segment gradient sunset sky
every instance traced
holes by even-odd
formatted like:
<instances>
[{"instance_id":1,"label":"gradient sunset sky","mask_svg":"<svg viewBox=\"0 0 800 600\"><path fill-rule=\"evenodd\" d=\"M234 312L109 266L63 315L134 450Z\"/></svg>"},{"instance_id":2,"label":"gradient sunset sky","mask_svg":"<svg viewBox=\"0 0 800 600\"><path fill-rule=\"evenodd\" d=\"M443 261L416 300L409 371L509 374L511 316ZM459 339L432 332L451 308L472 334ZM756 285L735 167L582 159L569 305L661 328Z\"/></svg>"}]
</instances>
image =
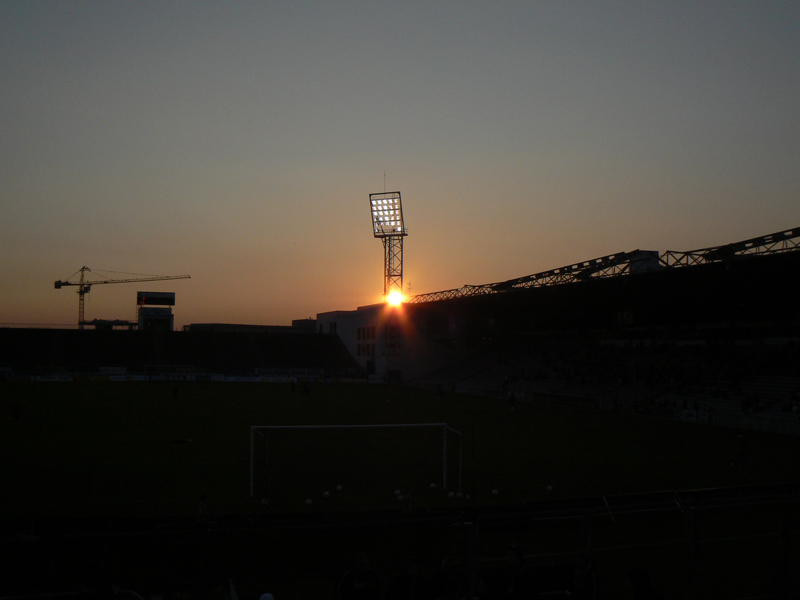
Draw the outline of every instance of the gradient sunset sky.
<instances>
[{"instance_id":1,"label":"gradient sunset sky","mask_svg":"<svg viewBox=\"0 0 800 600\"><path fill-rule=\"evenodd\" d=\"M134 319L136 291L176 291L176 325L215 322L285 325L330 310L347 310L380 301L383 289L383 247L372 235L368 197L372 192L401 191L408 235L405 241L405 279L414 294L499 281L626 250L694 250L800 226L800 2L625 2L147 2L4 1L0 4L0 324L75 325L78 305L75 288L53 289L53 281L70 277L84 265L120 277L191 274L190 281L95 286L87 298L86 319Z\"/></svg>"}]
</instances>

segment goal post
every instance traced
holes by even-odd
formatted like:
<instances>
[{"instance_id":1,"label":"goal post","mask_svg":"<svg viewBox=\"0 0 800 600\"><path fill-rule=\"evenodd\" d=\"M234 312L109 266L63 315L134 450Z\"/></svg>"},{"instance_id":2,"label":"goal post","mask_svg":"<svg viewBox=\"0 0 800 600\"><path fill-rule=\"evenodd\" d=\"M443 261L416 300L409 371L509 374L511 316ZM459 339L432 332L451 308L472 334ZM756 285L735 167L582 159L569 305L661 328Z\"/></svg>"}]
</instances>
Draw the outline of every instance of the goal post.
<instances>
[{"instance_id":1,"label":"goal post","mask_svg":"<svg viewBox=\"0 0 800 600\"><path fill-rule=\"evenodd\" d=\"M450 465L451 446L450 439L451 435L455 436L458 441L457 448L457 489L461 491L463 455L462 433L452 428L446 423L400 423L396 424L327 425L285 425L251 426L250 431L250 496L254 498L257 475L257 469L256 465L260 457L266 467L269 463L270 453L269 438L271 434L280 431L300 431L304 430L310 433L316 432L340 430L344 433L348 430L383 430L407 428L438 428L441 432L442 441L441 450L441 480L443 489L447 489L451 478L451 468L456 465ZM260 447L263 443L263 457L260 456Z\"/></svg>"}]
</instances>

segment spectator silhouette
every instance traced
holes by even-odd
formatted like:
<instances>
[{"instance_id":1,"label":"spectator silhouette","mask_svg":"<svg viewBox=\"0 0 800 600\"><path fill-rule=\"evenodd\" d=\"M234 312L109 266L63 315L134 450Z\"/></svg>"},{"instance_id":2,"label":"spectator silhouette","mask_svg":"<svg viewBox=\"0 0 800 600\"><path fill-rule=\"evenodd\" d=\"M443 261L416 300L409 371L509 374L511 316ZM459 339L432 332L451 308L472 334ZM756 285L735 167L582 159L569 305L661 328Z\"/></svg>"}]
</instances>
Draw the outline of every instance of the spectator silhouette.
<instances>
[{"instance_id":1,"label":"spectator silhouette","mask_svg":"<svg viewBox=\"0 0 800 600\"><path fill-rule=\"evenodd\" d=\"M340 600L378 600L381 596L381 591L380 578L376 570L370 567L366 554L362 552L356 554L353 568L346 572L338 584L336 598Z\"/></svg>"},{"instance_id":2,"label":"spectator silhouette","mask_svg":"<svg viewBox=\"0 0 800 600\"><path fill-rule=\"evenodd\" d=\"M594 600L596 597L596 577L591 559L587 553L580 557L580 562L576 565L575 570L574 588L573 592L575 597L580 600Z\"/></svg>"},{"instance_id":3,"label":"spectator silhouette","mask_svg":"<svg viewBox=\"0 0 800 600\"><path fill-rule=\"evenodd\" d=\"M466 577L465 566L462 559L462 549L456 544L454 544L450 554L444 558L440 565L436 580L432 586L433 596L439 600L453 600L465 597L464 585L466 582Z\"/></svg>"},{"instance_id":4,"label":"spectator silhouette","mask_svg":"<svg viewBox=\"0 0 800 600\"><path fill-rule=\"evenodd\" d=\"M526 563L523 550L519 545L514 545L509 550L509 556L512 567L512 572L508 590L509 598L516 599L534 599L538 597L538 588L535 570L532 566Z\"/></svg>"},{"instance_id":5,"label":"spectator silhouette","mask_svg":"<svg viewBox=\"0 0 800 600\"><path fill-rule=\"evenodd\" d=\"M403 514L410 514L412 511L412 497L409 487L404 487L400 497L401 501L401 510Z\"/></svg>"}]
</instances>

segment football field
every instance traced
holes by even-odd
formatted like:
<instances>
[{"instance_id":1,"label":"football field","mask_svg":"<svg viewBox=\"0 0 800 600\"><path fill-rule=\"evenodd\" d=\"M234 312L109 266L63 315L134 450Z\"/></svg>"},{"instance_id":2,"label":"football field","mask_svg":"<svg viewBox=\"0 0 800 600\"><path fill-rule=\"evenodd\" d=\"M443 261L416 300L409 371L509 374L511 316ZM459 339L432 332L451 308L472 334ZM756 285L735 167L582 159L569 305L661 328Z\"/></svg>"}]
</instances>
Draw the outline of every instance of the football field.
<instances>
[{"instance_id":1,"label":"football field","mask_svg":"<svg viewBox=\"0 0 800 600\"><path fill-rule=\"evenodd\" d=\"M411 495L414 509L512 504L535 500L792 482L800 475L800 438L725 429L633 416L564 408L542 403L518 403L513 409L504 401L404 387L360 384L284 384L273 383L60 381L2 384L1 442L5 488L1 503L5 516L195 516L201 496L214 515L268 512L399 510L398 489ZM326 427L444 423L450 432L444 437L441 427ZM251 445L251 426L275 427ZM734 466L745 444L747 467Z\"/></svg>"},{"instance_id":2,"label":"football field","mask_svg":"<svg viewBox=\"0 0 800 600\"><path fill-rule=\"evenodd\" d=\"M0 429L4 487L0 507L11 525L5 541L16 560L21 589L40 578L36 566L49 563L54 589L92 560L102 539L103 556L121 580L141 591L166 580L199 587L234 577L244 598L267 585L290 596L303 588L310 597L325 598L356 551L366 550L385 576L398 577L409 556L432 583L443 557L457 550L474 559L475 586L502 590L508 548L519 544L543 578L554 578L554 585L568 586L580 558L590 551L603 597L627 597L630 568L644 565L668 597L680 597L693 585L700 597L753 597L796 579L797 502L794 496L740 497L735 491L692 507L692 493L666 494L640 511L628 494L797 483L800 472L800 438L561 407L534 401L510 405L504 401L411 388L361 384L73 381L2 384ZM148 517L151 529L117 535L113 523L132 517ZM89 517L83 534L72 537L51 518ZM211 527L207 536L196 537L198 510L202 504ZM404 521L403 511L410 507L416 517ZM473 519L480 530L479 543L474 536Z\"/></svg>"}]
</instances>

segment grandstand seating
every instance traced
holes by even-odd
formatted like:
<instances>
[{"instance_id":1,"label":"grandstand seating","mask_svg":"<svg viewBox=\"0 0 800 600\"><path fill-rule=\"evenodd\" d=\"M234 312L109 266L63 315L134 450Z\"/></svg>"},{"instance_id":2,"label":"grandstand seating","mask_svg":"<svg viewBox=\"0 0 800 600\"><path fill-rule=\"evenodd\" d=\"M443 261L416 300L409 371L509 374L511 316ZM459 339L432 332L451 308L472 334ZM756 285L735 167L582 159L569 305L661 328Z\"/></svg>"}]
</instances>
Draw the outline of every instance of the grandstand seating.
<instances>
[{"instance_id":1,"label":"grandstand seating","mask_svg":"<svg viewBox=\"0 0 800 600\"><path fill-rule=\"evenodd\" d=\"M203 331L174 332L69 330L0 328L0 367L4 377L64 376L81 375L99 376L111 372L127 375L146 376L173 375L206 375L219 374L237 376L266 374L288 375L307 369L330 376L355 376L361 371L337 336L310 334Z\"/></svg>"},{"instance_id":2,"label":"grandstand seating","mask_svg":"<svg viewBox=\"0 0 800 600\"><path fill-rule=\"evenodd\" d=\"M535 346L526 345L487 352L431 374L418 383L428 386L440 386L462 392L495 397L554 402L586 408L611 410L729 426L800 434L800 376L786 369L786 364L797 364L797 348L790 340L781 345L754 348L750 343L720 348L704 340L700 343L651 342L643 346L634 347L575 337L570 346L563 337L552 339L541 337Z\"/></svg>"}]
</instances>

